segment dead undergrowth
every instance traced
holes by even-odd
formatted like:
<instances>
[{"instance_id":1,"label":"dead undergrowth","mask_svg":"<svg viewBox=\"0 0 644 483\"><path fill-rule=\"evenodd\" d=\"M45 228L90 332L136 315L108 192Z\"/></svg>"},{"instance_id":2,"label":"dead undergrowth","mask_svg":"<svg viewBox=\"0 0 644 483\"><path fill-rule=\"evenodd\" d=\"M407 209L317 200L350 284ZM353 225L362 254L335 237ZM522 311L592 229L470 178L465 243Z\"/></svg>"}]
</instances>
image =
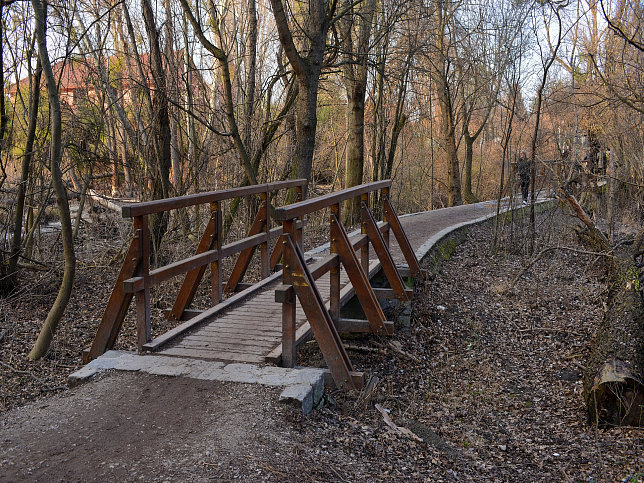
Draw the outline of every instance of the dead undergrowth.
<instances>
[{"instance_id":1,"label":"dead undergrowth","mask_svg":"<svg viewBox=\"0 0 644 483\"><path fill-rule=\"evenodd\" d=\"M323 407L308 416L265 399L260 402L271 418L251 445L237 454L227 454L227 465L193 469L201 477L255 481L643 481L644 469L644 431L628 428L600 430L587 425L580 377L591 338L602 316L606 289L601 260L583 252L567 228L574 220L554 210L538 215L537 251L558 244L580 250L550 250L512 283L531 261L526 251L527 220L518 216L505 225L498 253L491 255L492 229L489 224L471 228L464 242L451 253L434 277L416 288L410 328L399 328L393 339L355 338L348 342L350 356L356 367L365 370L370 383L362 394L328 393ZM65 376L80 364L79 349L89 343L119 265L109 260L119 256L116 242L98 259L85 255L78 275L74 300L49 355L41 362L27 364L26 355L50 300L55 296L56 272L25 280L25 292L2 301L3 335L0 345L3 411L63 389ZM300 352L300 362L314 365L322 362L314 342ZM134 341L130 326L122 338L124 346Z\"/></svg>"},{"instance_id":2,"label":"dead undergrowth","mask_svg":"<svg viewBox=\"0 0 644 483\"><path fill-rule=\"evenodd\" d=\"M582 371L592 336L602 318L606 289L601 257L585 254L568 228L576 221L555 210L539 214L537 247L560 245L574 250L549 250L513 284L514 280L531 261L527 253L527 223L520 215L505 227L498 253L491 257L492 224L470 228L465 242L452 253L435 278L416 288L412 326L395 334L396 350L388 349L389 342L377 341L378 351L366 350L375 346L373 339L352 340L350 355L356 366L367 369L376 383L367 396L349 397L338 394L338 408L326 408L304 421L301 429L314 440L321 432L332 449L320 451L329 455L357 448L371 452L374 470L388 479L440 481L642 481L644 477L644 430L624 428L602 431L587 425L582 388ZM385 407L395 425L409 429L425 441L421 443L387 426L375 405ZM354 477L347 467L341 477L350 482ZM314 347L309 345L310 360L319 359Z\"/></svg>"}]
</instances>

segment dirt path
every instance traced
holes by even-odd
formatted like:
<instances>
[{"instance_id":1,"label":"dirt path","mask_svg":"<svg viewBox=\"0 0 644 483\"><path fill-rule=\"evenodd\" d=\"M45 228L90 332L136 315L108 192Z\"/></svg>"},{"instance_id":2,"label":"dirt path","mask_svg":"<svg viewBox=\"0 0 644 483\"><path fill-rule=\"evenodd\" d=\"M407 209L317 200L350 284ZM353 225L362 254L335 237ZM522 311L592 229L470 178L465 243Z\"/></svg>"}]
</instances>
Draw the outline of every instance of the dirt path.
<instances>
[{"instance_id":1,"label":"dirt path","mask_svg":"<svg viewBox=\"0 0 644 483\"><path fill-rule=\"evenodd\" d=\"M293 407L277 404L277 388L128 374L109 374L99 380L5 413L0 419L0 481L388 481L642 481L644 477L644 431L632 429L596 430L586 424L580 377L588 343L602 315L602 280L595 258L558 250L538 262L514 287L507 284L528 260L521 252L524 226L520 220L505 232L500 254L490 259L491 226L472 227L465 242L451 254L436 277L416 290L411 328L399 327L393 339L355 338L347 343L354 366L368 371L371 387L365 395L328 394L325 407L305 417ZM575 240L565 236L568 219L555 212L539 215L540 247L555 242L574 246ZM310 342L302 351L302 360L313 365L321 359L315 344ZM387 426L377 404L397 426L413 430L415 437Z\"/></svg>"},{"instance_id":2,"label":"dirt path","mask_svg":"<svg viewBox=\"0 0 644 483\"><path fill-rule=\"evenodd\" d=\"M241 472L248 474L261 469L262 454L286 443L288 432L281 406L276 408L277 390L255 385L228 384L187 379L113 373L93 382L82 385L63 394L11 411L0 422L0 481L154 481L161 480L192 481L220 477L232 479Z\"/></svg>"}]
</instances>

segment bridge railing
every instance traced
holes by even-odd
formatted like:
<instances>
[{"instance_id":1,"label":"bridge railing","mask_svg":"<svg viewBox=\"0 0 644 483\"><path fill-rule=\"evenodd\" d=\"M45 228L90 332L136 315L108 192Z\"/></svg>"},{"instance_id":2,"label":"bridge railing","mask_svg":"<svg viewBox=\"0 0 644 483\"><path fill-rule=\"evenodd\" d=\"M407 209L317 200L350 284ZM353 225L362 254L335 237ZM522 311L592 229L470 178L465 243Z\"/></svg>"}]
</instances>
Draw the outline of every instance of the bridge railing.
<instances>
[{"instance_id":1,"label":"bridge railing","mask_svg":"<svg viewBox=\"0 0 644 483\"><path fill-rule=\"evenodd\" d=\"M354 371L339 335L340 332L370 332L383 335L393 334L393 323L386 321L375 290L370 284L369 275L370 266L369 245L373 247L391 287L389 295L402 300L408 300L410 293L403 282L389 250L389 234L393 232L413 276L420 275L420 267L389 198L390 179L361 185L276 209L273 217L282 223L283 233L278 243L282 243L283 269L282 277L283 286L276 290L276 301L282 303L282 332L281 361L283 366L292 367L296 364L297 333L296 320L296 297L300 302L315 337L338 387L357 388L361 386L361 374ZM330 209L329 224L330 254L308 267L302 251L301 237L297 230L298 222L305 216L322 209ZM367 320L345 319L340 318L341 295L340 267L344 267ZM345 228L340 221L342 203L357 197L361 198L361 235L350 240ZM328 309L316 285L316 280L329 272L330 297ZM369 197L380 191L381 195L377 198L382 204L383 221L377 223L369 207ZM357 251L361 254L358 260Z\"/></svg>"},{"instance_id":2,"label":"bridge railing","mask_svg":"<svg viewBox=\"0 0 644 483\"><path fill-rule=\"evenodd\" d=\"M245 274L258 247L261 255L261 273L263 278L267 278L279 260L281 252L281 244L269 255L269 242L282 235L282 227L271 228L271 196L281 190L296 189L296 202L302 201L302 194L306 179L298 179L236 188L126 205L122 209L122 217L133 219L133 236L123 264L91 346L84 354L85 363L113 347L131 302L135 297L136 313L137 345L140 351L151 340L150 289L174 277L184 275L184 279L174 304L167 314L169 319L184 320L196 314L189 309L206 270L210 265L210 295L213 306L222 302L224 291L235 291ZM150 248L149 215L204 204L209 204L210 217L194 255L155 269L150 270ZM222 224L223 218L222 202L229 199L259 195L261 204L246 238L224 245ZM223 281L221 260L239 254L227 281ZM293 229L301 241L302 228L300 224Z\"/></svg>"}]
</instances>

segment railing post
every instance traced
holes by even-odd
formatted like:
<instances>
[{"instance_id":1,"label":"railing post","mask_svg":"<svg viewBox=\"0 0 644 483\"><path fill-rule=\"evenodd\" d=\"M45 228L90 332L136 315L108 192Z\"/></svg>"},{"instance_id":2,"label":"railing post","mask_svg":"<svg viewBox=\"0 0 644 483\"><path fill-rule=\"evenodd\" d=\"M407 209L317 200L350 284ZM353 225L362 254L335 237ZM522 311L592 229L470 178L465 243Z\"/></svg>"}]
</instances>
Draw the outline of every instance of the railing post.
<instances>
[{"instance_id":1,"label":"railing post","mask_svg":"<svg viewBox=\"0 0 644 483\"><path fill-rule=\"evenodd\" d=\"M222 285L221 262L220 256L217 257L219 258L211 263L211 272L210 276L211 282L211 302L214 306L222 301ZM220 205L219 201L213 201L210 205L211 218L214 220L215 228L211 235L214 239L211 247L220 253L222 243L222 219Z\"/></svg>"},{"instance_id":2,"label":"railing post","mask_svg":"<svg viewBox=\"0 0 644 483\"><path fill-rule=\"evenodd\" d=\"M264 231L267 237L267 241L260 244L261 266L261 270L262 278L267 278L270 274L270 264L268 246L268 235L270 231L270 216L269 209L270 197L268 189L260 194L260 196L263 205L261 209L264 211Z\"/></svg>"},{"instance_id":3,"label":"railing post","mask_svg":"<svg viewBox=\"0 0 644 483\"><path fill-rule=\"evenodd\" d=\"M337 324L340 317L340 292L341 288L340 283L340 271L341 265L339 256L338 256L335 264L330 269L329 277L330 285L329 313L333 322ZM338 250L337 246L338 240L333 237L333 228L332 228L334 216L340 219L340 204L330 205L329 233L330 239L330 250L331 254L337 254Z\"/></svg>"},{"instance_id":4,"label":"railing post","mask_svg":"<svg viewBox=\"0 0 644 483\"><path fill-rule=\"evenodd\" d=\"M143 352L143 346L151 340L150 303L150 283L149 279L150 247L149 228L147 215L134 217L134 227L135 233L139 233L139 252L141 255L141 261L137 275L143 277L143 290L136 292L135 296L136 300L136 309L137 345L139 352Z\"/></svg>"},{"instance_id":5,"label":"railing post","mask_svg":"<svg viewBox=\"0 0 644 483\"><path fill-rule=\"evenodd\" d=\"M381 209L383 221L386 223L389 221L387 215L385 208L385 198L389 198L389 193L390 191L388 187L384 187L386 188L382 188L380 200L381 202ZM389 247L390 239L390 231L388 226L386 230L383 234L383 238L386 246Z\"/></svg>"},{"instance_id":6,"label":"railing post","mask_svg":"<svg viewBox=\"0 0 644 483\"><path fill-rule=\"evenodd\" d=\"M292 289L283 302L282 309L282 366L287 367L294 367L296 363L296 298ZM294 258L285 255L291 249L288 239L290 235L291 240L295 240L295 220L291 219L283 221L283 233L284 235L282 251L283 256L282 283L287 285L292 284L293 278L291 274L293 269L287 261Z\"/></svg>"},{"instance_id":7,"label":"railing post","mask_svg":"<svg viewBox=\"0 0 644 483\"><path fill-rule=\"evenodd\" d=\"M303 227L304 217L300 217L300 219L295 221L300 221L301 223L300 227L297 228L294 240L299 246L303 252ZM303 200L303 187L304 186L300 185L296 187L296 202L299 202Z\"/></svg>"},{"instance_id":8,"label":"railing post","mask_svg":"<svg viewBox=\"0 0 644 483\"><path fill-rule=\"evenodd\" d=\"M361 264L364 271L367 275L369 272L369 243L366 243L361 249ZM361 208L361 234L366 236L367 232L366 219L365 214ZM361 203L364 203L368 208L369 204L369 193L361 194Z\"/></svg>"},{"instance_id":9,"label":"railing post","mask_svg":"<svg viewBox=\"0 0 644 483\"><path fill-rule=\"evenodd\" d=\"M296 296L293 287L285 292L285 297L282 303L282 358L281 363L282 367L286 367L290 368L295 367L296 363ZM285 239L284 244L288 243Z\"/></svg>"}]
</instances>

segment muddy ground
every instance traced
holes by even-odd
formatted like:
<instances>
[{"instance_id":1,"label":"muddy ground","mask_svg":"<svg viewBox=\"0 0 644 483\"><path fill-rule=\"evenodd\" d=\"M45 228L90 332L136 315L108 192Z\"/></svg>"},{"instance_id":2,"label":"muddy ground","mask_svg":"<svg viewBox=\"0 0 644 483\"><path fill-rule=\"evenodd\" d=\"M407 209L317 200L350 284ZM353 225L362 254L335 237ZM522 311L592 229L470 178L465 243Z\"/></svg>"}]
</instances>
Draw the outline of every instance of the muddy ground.
<instances>
[{"instance_id":1,"label":"muddy ground","mask_svg":"<svg viewBox=\"0 0 644 483\"><path fill-rule=\"evenodd\" d=\"M597 429L587 423L580 378L590 341L602 315L607 287L601 260L579 245L568 229L575 220L555 209L539 215L537 249L557 245L578 250L551 250L512 284L528 263L526 218L506 218L499 250L492 254L492 224L471 227L460 246L450 242L442 246L443 262L431 280L417 285L410 328L399 327L393 339L354 338L346 343L355 366L366 371L370 390L361 394L327 393L324 407L307 416L277 402L277 390L262 387L126 374L107 374L98 380L73 389L63 389L64 376L78 364L60 357L64 341L42 365L49 370L44 373L23 362L24 353L9 353L6 336L0 343L3 378L21 381L31 389L22 392L20 382L2 387L3 411L0 421L0 481L232 480L255 481L643 481L644 477L644 431L630 428ZM300 363L318 365L321 360L315 343L310 343L300 352ZM70 323L61 336L84 329ZM386 413L398 430L387 425L381 411ZM102 285L94 285L86 294L100 293Z\"/></svg>"}]
</instances>

